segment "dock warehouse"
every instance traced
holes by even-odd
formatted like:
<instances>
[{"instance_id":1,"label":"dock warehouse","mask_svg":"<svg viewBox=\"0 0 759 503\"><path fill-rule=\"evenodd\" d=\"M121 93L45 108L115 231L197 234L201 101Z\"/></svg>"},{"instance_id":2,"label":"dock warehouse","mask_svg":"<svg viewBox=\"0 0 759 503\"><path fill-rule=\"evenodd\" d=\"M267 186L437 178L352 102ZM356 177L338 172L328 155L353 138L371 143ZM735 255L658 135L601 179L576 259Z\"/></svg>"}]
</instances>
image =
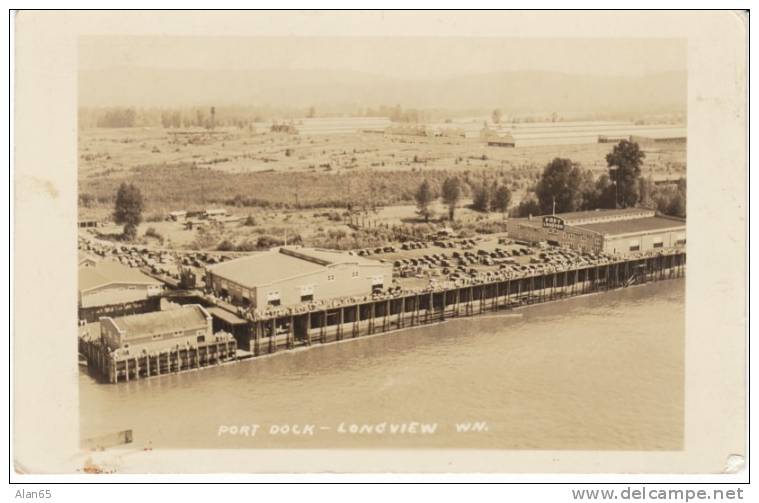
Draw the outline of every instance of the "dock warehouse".
<instances>
[{"instance_id":1,"label":"dock warehouse","mask_svg":"<svg viewBox=\"0 0 759 503\"><path fill-rule=\"evenodd\" d=\"M282 247L272 250L225 262L208 268L206 283L218 296L231 299L233 303L256 308L268 305L283 306L344 296L360 296L369 295L390 285L392 281L392 264L365 258L346 253L297 247Z\"/></svg>"},{"instance_id":2,"label":"dock warehouse","mask_svg":"<svg viewBox=\"0 0 759 503\"><path fill-rule=\"evenodd\" d=\"M200 305L187 305L180 308L115 318L107 317L100 317L101 339L109 350L124 349L132 348L134 352L144 349L150 352L173 349L178 345L192 345L209 341L212 335L212 322L210 314Z\"/></svg>"},{"instance_id":3,"label":"dock warehouse","mask_svg":"<svg viewBox=\"0 0 759 503\"><path fill-rule=\"evenodd\" d=\"M95 321L101 316L131 314L157 310L160 305L161 283L137 270L110 260L103 260L94 264L80 265L78 273L78 297L79 319L90 322Z\"/></svg>"},{"instance_id":4,"label":"dock warehouse","mask_svg":"<svg viewBox=\"0 0 759 503\"><path fill-rule=\"evenodd\" d=\"M654 210L635 208L577 212L509 220L507 226L508 234L513 239L532 242L546 242L551 245L564 246L582 251L591 252L623 253L652 250L659 248L685 247L686 241L686 222L682 219L657 214Z\"/></svg>"}]
</instances>

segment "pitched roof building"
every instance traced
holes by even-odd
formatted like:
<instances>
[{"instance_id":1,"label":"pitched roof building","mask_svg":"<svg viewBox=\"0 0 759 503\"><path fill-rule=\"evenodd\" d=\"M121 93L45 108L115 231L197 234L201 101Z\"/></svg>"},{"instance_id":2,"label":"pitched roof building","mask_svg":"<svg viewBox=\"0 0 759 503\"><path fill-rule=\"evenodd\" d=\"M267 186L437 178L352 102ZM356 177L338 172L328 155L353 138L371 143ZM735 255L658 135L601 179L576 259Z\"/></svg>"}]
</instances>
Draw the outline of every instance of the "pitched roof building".
<instances>
[{"instance_id":1,"label":"pitched roof building","mask_svg":"<svg viewBox=\"0 0 759 503\"><path fill-rule=\"evenodd\" d=\"M392 283L392 264L335 251L294 247L283 247L218 264L207 269L207 283L217 295L230 298L233 302L256 307L266 305L286 305L341 296L367 295Z\"/></svg>"}]
</instances>

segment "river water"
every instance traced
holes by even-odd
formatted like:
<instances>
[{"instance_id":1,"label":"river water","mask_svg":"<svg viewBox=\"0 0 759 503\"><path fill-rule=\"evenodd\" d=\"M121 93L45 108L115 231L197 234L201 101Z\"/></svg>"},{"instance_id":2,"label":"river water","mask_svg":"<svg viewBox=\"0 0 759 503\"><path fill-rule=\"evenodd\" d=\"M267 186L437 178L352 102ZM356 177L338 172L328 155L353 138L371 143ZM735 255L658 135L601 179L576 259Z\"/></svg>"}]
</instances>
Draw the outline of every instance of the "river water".
<instances>
[{"instance_id":1,"label":"river water","mask_svg":"<svg viewBox=\"0 0 759 503\"><path fill-rule=\"evenodd\" d=\"M671 450L683 448L684 364L684 280L671 280L520 309L508 314L456 319L432 326L426 326L252 360L199 371L112 385L97 383L83 371L80 376L80 426L83 439L132 428L135 446L180 448L333 447L430 447L453 448Z\"/></svg>"}]
</instances>

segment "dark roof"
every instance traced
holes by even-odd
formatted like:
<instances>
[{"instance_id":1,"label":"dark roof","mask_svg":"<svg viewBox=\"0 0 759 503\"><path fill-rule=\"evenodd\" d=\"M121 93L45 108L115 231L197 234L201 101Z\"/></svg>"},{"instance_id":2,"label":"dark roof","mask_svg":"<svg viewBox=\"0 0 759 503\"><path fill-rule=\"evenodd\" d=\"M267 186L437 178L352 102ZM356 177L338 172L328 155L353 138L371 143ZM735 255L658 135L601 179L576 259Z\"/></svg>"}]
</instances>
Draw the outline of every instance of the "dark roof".
<instances>
[{"instance_id":1,"label":"dark roof","mask_svg":"<svg viewBox=\"0 0 759 503\"><path fill-rule=\"evenodd\" d=\"M680 229L685 230L686 226L685 220L667 217L656 216L654 217L642 218L585 224L576 227L608 235L614 235L670 229Z\"/></svg>"},{"instance_id":2,"label":"dark roof","mask_svg":"<svg viewBox=\"0 0 759 503\"><path fill-rule=\"evenodd\" d=\"M115 283L126 284L131 284L160 285L160 282L144 274L138 270L110 260L103 260L92 266L79 268L79 291L85 291Z\"/></svg>"},{"instance_id":3,"label":"dark roof","mask_svg":"<svg viewBox=\"0 0 759 503\"><path fill-rule=\"evenodd\" d=\"M176 331L194 327L206 323L206 312L200 305L188 305L180 308L121 317L112 320L119 329L126 331L126 337L142 336L166 333L168 331Z\"/></svg>"},{"instance_id":4,"label":"dark roof","mask_svg":"<svg viewBox=\"0 0 759 503\"><path fill-rule=\"evenodd\" d=\"M246 320L245 320L230 312L220 307L210 307L206 309L211 315L218 318L222 320L230 325L236 325L247 324Z\"/></svg>"}]
</instances>

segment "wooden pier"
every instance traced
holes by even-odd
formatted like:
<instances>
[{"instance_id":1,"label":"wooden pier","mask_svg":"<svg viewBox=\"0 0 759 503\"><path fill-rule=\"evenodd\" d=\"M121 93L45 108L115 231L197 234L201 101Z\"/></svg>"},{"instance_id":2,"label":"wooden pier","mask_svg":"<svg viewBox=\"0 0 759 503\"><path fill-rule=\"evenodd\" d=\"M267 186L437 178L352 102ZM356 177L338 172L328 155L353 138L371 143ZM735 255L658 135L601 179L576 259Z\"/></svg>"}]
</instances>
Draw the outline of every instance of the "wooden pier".
<instances>
[{"instance_id":1,"label":"wooden pier","mask_svg":"<svg viewBox=\"0 0 759 503\"><path fill-rule=\"evenodd\" d=\"M683 251L637 259L625 259L600 265L588 266L458 287L440 291L404 294L397 297L342 305L309 312L280 315L248 322L243 330L238 329L235 333L240 347L258 356L315 344L323 344L421 325L440 322L450 318L470 316L565 298L632 286L650 282L684 277L686 256Z\"/></svg>"},{"instance_id":2,"label":"wooden pier","mask_svg":"<svg viewBox=\"0 0 759 503\"><path fill-rule=\"evenodd\" d=\"M237 343L233 335L216 333L211 341L198 343L192 347L180 346L163 350L133 354L126 354L122 351L111 352L97 339L91 340L79 338L79 352L85 356L88 362L88 367L94 369L103 380L110 383L125 382L132 380L204 368L235 360L237 356Z\"/></svg>"}]
</instances>

